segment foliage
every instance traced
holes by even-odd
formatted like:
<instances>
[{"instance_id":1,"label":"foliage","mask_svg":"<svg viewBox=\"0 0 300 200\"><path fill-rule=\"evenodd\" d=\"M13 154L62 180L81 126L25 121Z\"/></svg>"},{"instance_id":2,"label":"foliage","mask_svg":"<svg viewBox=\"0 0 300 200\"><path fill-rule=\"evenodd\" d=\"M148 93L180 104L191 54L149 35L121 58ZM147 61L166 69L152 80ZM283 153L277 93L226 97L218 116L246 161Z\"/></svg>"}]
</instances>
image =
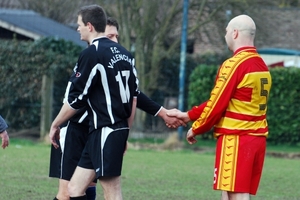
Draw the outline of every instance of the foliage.
<instances>
[{"instance_id":1,"label":"foliage","mask_svg":"<svg viewBox=\"0 0 300 200\"><path fill-rule=\"evenodd\" d=\"M269 136L268 141L277 144L300 144L300 120L299 116L300 102L300 86L299 82L300 78L300 68L287 68L279 67L277 68L271 69L272 81L272 86L268 103L268 114Z\"/></svg>"},{"instance_id":2,"label":"foliage","mask_svg":"<svg viewBox=\"0 0 300 200\"><path fill-rule=\"evenodd\" d=\"M300 144L300 122L299 118L300 100L300 86L299 82L300 78L300 68L271 68L270 72L272 76L272 87L270 93L268 104L267 118L269 127L269 133L268 142L275 144L294 144L292 145ZM208 99L213 86L218 67L211 65L200 65L191 73L190 79L188 100L189 108L193 106L198 105ZM212 134L203 134L202 138L212 138Z\"/></svg>"},{"instance_id":3,"label":"foliage","mask_svg":"<svg viewBox=\"0 0 300 200\"><path fill-rule=\"evenodd\" d=\"M210 97L210 93L213 87L218 67L215 65L209 65L201 64L194 70L190 76L189 80L190 84L189 83L188 98L188 102L189 108L199 105L200 103L205 101Z\"/></svg>"},{"instance_id":4,"label":"foliage","mask_svg":"<svg viewBox=\"0 0 300 200\"><path fill-rule=\"evenodd\" d=\"M2 83L0 89L0 113L7 121L10 127L15 129L28 128L38 126L40 121L40 106L42 78L43 75L53 76L55 85L54 89L55 93L54 106L59 104L60 107L67 80L72 71L73 66L75 65L78 54L82 48L70 42L67 42L61 39L46 38L33 42L29 41L29 42L13 40L14 41L4 40L1 41L0 52L0 71L1 69L0 78Z\"/></svg>"},{"instance_id":5,"label":"foliage","mask_svg":"<svg viewBox=\"0 0 300 200\"><path fill-rule=\"evenodd\" d=\"M210 93L213 87L218 67L216 66L218 65L211 65L201 64L193 71L189 78L189 82L188 97L188 108L193 108L191 107L196 106L203 102L205 102L210 97ZM204 139L211 139L213 138L211 130L210 132L201 135L200 137Z\"/></svg>"}]
</instances>

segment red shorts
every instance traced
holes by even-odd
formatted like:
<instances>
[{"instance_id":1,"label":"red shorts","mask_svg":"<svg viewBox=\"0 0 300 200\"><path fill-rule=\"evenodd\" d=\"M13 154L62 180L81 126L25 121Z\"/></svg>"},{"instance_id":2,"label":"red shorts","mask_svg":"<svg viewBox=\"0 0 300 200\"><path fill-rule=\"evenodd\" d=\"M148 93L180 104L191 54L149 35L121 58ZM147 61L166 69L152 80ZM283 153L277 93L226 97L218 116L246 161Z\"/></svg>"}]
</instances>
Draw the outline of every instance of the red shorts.
<instances>
[{"instance_id":1,"label":"red shorts","mask_svg":"<svg viewBox=\"0 0 300 200\"><path fill-rule=\"evenodd\" d=\"M244 135L240 136L236 135L222 135L218 137L216 149L215 171L214 174L214 189L219 190L235 192L240 193L249 193L255 195L257 191L261 176L262 172L265 155L266 147L266 137L260 136L254 136Z\"/></svg>"}]
</instances>

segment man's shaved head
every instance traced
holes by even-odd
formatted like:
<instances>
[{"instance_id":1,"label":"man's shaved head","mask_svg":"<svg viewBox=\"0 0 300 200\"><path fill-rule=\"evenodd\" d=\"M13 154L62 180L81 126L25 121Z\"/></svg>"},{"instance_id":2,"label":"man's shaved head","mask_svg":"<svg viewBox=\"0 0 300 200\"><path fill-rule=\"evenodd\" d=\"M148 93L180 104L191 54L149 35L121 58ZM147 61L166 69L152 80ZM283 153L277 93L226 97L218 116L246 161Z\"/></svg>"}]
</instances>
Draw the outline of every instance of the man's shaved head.
<instances>
[{"instance_id":1,"label":"man's shaved head","mask_svg":"<svg viewBox=\"0 0 300 200\"><path fill-rule=\"evenodd\" d=\"M254 46L254 40L256 31L256 27L255 23L252 18L247 15L239 15L230 20L226 28L226 32L225 39L229 49L233 51L233 52L237 49L241 47L248 46Z\"/></svg>"},{"instance_id":2,"label":"man's shaved head","mask_svg":"<svg viewBox=\"0 0 300 200\"><path fill-rule=\"evenodd\" d=\"M234 18L229 22L228 27L235 29L237 29L241 31L245 31L248 34L253 36L254 38L256 30L256 26L252 18L247 15L240 15Z\"/></svg>"}]
</instances>

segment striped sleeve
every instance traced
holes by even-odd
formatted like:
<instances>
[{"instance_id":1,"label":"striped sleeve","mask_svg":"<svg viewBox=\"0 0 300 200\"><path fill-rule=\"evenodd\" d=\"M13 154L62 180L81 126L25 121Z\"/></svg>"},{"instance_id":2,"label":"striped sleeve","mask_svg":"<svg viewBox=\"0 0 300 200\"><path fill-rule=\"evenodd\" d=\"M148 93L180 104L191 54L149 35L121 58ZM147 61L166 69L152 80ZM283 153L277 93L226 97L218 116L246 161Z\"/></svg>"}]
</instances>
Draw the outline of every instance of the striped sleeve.
<instances>
[{"instance_id":1,"label":"striped sleeve","mask_svg":"<svg viewBox=\"0 0 300 200\"><path fill-rule=\"evenodd\" d=\"M237 75L235 74L236 68L235 66L227 65L228 59L221 67L218 73L215 85L211 93L210 98L207 102L201 113L200 117L193 123L192 128L193 132L197 135L202 134L208 131L219 121L227 107L231 97L236 87Z\"/></svg>"}]
</instances>

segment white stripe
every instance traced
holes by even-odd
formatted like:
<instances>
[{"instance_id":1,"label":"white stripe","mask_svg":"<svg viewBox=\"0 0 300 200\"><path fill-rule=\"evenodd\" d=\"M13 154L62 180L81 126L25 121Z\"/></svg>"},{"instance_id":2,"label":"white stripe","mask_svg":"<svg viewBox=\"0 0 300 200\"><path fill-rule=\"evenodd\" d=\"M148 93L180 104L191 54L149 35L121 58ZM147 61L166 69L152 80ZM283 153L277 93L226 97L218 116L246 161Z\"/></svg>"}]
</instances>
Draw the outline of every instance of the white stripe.
<instances>
[{"instance_id":1,"label":"white stripe","mask_svg":"<svg viewBox=\"0 0 300 200\"><path fill-rule=\"evenodd\" d=\"M72 83L70 82L68 82L68 85L67 85L64 97L63 103L67 102L70 89Z\"/></svg>"},{"instance_id":2,"label":"white stripe","mask_svg":"<svg viewBox=\"0 0 300 200\"><path fill-rule=\"evenodd\" d=\"M106 71L103 65L99 64L95 65L91 71L91 72L87 81L84 89L82 94L79 95L78 99L82 100L83 98L83 96L87 95L88 90L90 87L93 79L97 72L98 71L100 72L103 89L105 94L107 109L109 115L111 120L111 123L114 124L115 122L115 121L112 114L111 98L110 95L109 87L107 79Z\"/></svg>"},{"instance_id":3,"label":"white stripe","mask_svg":"<svg viewBox=\"0 0 300 200\"><path fill-rule=\"evenodd\" d=\"M99 64L96 65L97 68L100 72L102 84L105 95L106 100L107 110L111 120L111 123L114 124L115 122L112 112L111 99L109 87L107 77L106 71L103 65Z\"/></svg>"},{"instance_id":4,"label":"white stripe","mask_svg":"<svg viewBox=\"0 0 300 200\"><path fill-rule=\"evenodd\" d=\"M96 74L97 70L97 66L98 64L94 66L90 73L89 77L87 81L84 89L82 93L82 95L81 93L78 97L78 99L82 100L83 98L83 96L87 95L88 90L90 87L93 79Z\"/></svg>"},{"instance_id":5,"label":"white stripe","mask_svg":"<svg viewBox=\"0 0 300 200\"><path fill-rule=\"evenodd\" d=\"M78 123L82 123L85 118L87 117L88 113L86 110L85 112L78 121Z\"/></svg>"},{"instance_id":6,"label":"white stripe","mask_svg":"<svg viewBox=\"0 0 300 200\"><path fill-rule=\"evenodd\" d=\"M68 129L69 122L68 122L67 126L62 128L60 131L60 137L59 141L61 148L62 152L60 164L61 167L59 168L61 168L60 173L60 178L62 178L63 171L63 167L64 153L65 140L67 132L67 127Z\"/></svg>"},{"instance_id":7,"label":"white stripe","mask_svg":"<svg viewBox=\"0 0 300 200\"><path fill-rule=\"evenodd\" d=\"M109 127L103 127L101 131L101 162L102 160L101 165L102 165L101 167L102 171L101 173L103 177L104 175L104 170L103 172L104 168L103 155L103 150L106 140L110 133L114 132L115 131L127 129L130 129L127 127L115 129L113 129Z\"/></svg>"},{"instance_id":8,"label":"white stripe","mask_svg":"<svg viewBox=\"0 0 300 200\"><path fill-rule=\"evenodd\" d=\"M95 129L97 129L97 114L93 108L91 104L89 98L87 101L91 109L93 118L94 126Z\"/></svg>"},{"instance_id":9,"label":"white stripe","mask_svg":"<svg viewBox=\"0 0 300 200\"><path fill-rule=\"evenodd\" d=\"M114 130L108 127L104 127L102 128L101 139L101 162L102 160L101 165L102 165L101 168L102 171L101 172L102 176L104 176L104 164L103 151L104 145L106 140L108 136L108 135Z\"/></svg>"},{"instance_id":10,"label":"white stripe","mask_svg":"<svg viewBox=\"0 0 300 200\"><path fill-rule=\"evenodd\" d=\"M139 79L137 77L137 72L135 66L135 59L132 60L133 72L134 76L135 74L136 80L136 87L137 85L136 91L138 95L140 92L138 87L139 85Z\"/></svg>"}]
</instances>

